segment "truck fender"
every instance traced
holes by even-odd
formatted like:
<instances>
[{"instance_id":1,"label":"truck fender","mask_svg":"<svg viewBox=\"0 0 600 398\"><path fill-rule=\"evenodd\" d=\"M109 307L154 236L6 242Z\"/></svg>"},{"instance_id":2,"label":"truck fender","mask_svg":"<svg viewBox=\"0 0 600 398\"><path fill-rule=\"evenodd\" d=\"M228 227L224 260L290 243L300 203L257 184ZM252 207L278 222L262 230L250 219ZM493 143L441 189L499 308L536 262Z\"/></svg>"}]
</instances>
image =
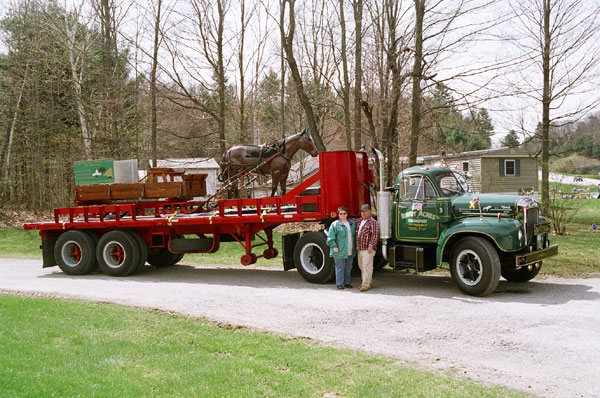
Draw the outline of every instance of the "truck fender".
<instances>
[{"instance_id":1,"label":"truck fender","mask_svg":"<svg viewBox=\"0 0 600 398\"><path fill-rule=\"evenodd\" d=\"M481 236L491 241L497 249L506 252L514 252L522 249L525 243L522 231L522 226L519 221L511 218L501 219L494 217L483 217L482 219L474 217L470 217L457 220L441 233L437 247L436 256L436 260L438 267L442 263L447 254L451 252L455 243L463 237L468 236Z\"/></svg>"}]
</instances>

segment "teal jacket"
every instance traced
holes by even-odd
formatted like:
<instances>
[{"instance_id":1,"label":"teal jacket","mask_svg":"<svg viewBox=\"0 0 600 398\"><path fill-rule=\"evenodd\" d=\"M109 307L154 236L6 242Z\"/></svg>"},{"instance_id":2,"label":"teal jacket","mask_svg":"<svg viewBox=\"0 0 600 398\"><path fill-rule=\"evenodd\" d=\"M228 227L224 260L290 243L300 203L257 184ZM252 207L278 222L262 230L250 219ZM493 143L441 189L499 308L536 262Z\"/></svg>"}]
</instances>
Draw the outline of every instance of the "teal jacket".
<instances>
[{"instance_id":1,"label":"teal jacket","mask_svg":"<svg viewBox=\"0 0 600 398\"><path fill-rule=\"evenodd\" d=\"M329 229L326 243L330 248L330 256L336 258L348 258L348 239L347 234L349 230L337 220L331 224ZM356 225L354 221L350 219L348 219L350 226L352 236L353 244L352 256L356 256ZM336 254L332 249L336 247L340 250Z\"/></svg>"}]
</instances>

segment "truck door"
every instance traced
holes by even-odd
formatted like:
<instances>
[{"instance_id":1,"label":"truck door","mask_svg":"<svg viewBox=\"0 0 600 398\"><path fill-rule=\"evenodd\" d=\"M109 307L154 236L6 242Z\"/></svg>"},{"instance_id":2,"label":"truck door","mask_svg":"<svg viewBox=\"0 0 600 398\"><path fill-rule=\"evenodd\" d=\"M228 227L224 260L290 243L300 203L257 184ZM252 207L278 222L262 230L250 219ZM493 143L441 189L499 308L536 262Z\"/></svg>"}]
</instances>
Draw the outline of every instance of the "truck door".
<instances>
[{"instance_id":1,"label":"truck door","mask_svg":"<svg viewBox=\"0 0 600 398\"><path fill-rule=\"evenodd\" d=\"M431 182L427 177L419 175L409 176L406 178L407 189L398 191L398 204L396 212L395 233L397 239L401 241L437 241L440 232L439 223L438 206L437 194Z\"/></svg>"}]
</instances>

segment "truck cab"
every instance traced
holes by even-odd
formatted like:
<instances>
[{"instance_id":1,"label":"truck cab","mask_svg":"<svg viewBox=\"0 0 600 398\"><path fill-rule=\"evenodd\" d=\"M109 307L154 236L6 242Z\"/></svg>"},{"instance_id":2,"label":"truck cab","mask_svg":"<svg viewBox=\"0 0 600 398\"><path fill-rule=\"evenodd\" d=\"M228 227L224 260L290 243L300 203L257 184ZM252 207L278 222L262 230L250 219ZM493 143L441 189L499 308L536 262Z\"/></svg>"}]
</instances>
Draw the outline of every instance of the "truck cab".
<instances>
[{"instance_id":1,"label":"truck cab","mask_svg":"<svg viewBox=\"0 0 600 398\"><path fill-rule=\"evenodd\" d=\"M417 166L403 170L397 177L393 188L384 192L390 201L389 208L385 200L378 199L378 217L389 217L389 227L382 222L382 228L388 227L390 231L382 231L382 238L390 237L384 242L385 253L391 267L398 269L406 268L422 271L432 270L445 263L449 264L452 277L458 288L468 295L483 296L496 290L500 275L512 282L527 282L538 274L544 258L557 254L558 245L551 246L548 239L550 224L539 212L539 206L532 198L521 196L471 193L466 180L459 172L445 166Z\"/></svg>"}]
</instances>

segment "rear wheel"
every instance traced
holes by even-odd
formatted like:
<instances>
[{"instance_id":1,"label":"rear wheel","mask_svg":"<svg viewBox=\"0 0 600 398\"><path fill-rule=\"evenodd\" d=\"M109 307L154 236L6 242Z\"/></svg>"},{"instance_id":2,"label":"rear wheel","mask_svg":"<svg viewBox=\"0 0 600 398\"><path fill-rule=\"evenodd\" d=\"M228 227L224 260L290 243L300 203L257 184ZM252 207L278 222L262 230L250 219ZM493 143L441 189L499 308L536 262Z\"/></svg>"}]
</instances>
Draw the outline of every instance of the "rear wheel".
<instances>
[{"instance_id":1,"label":"rear wheel","mask_svg":"<svg viewBox=\"0 0 600 398\"><path fill-rule=\"evenodd\" d=\"M126 231L134 238L135 242L136 240L136 245L139 252L139 259L136 267L132 271L131 273L141 272L147 260L148 254L148 249L145 241L141 235L135 230Z\"/></svg>"},{"instance_id":2,"label":"rear wheel","mask_svg":"<svg viewBox=\"0 0 600 398\"><path fill-rule=\"evenodd\" d=\"M172 253L166 248L154 248L149 250L148 253L147 262L151 265L157 268L161 268L168 267L172 266L178 263L183 258L184 254L182 253Z\"/></svg>"},{"instance_id":3,"label":"rear wheel","mask_svg":"<svg viewBox=\"0 0 600 398\"><path fill-rule=\"evenodd\" d=\"M126 276L135 270L138 265L140 255L138 246L134 237L130 234L124 231L112 231L103 235L99 241L96 250L96 256L99 266L103 273L112 276Z\"/></svg>"},{"instance_id":4,"label":"rear wheel","mask_svg":"<svg viewBox=\"0 0 600 398\"><path fill-rule=\"evenodd\" d=\"M329 248L326 243L326 235L322 232L310 232L303 235L298 241L294 250L294 257L296 268L303 278L312 283L327 283L333 279L335 272L334 261L329 255Z\"/></svg>"},{"instance_id":5,"label":"rear wheel","mask_svg":"<svg viewBox=\"0 0 600 398\"><path fill-rule=\"evenodd\" d=\"M467 237L458 242L453 251L450 266L451 274L455 283L460 290L469 295L476 296L484 296L493 292L496 288L499 282L500 272L501 267L499 257L493 245L485 239L478 237Z\"/></svg>"},{"instance_id":6,"label":"rear wheel","mask_svg":"<svg viewBox=\"0 0 600 398\"><path fill-rule=\"evenodd\" d=\"M87 234L81 231L75 230L64 232L57 240L54 249L54 255L60 269L65 273L69 275L82 275L90 272L96 267L95 246L93 239Z\"/></svg>"},{"instance_id":7,"label":"rear wheel","mask_svg":"<svg viewBox=\"0 0 600 398\"><path fill-rule=\"evenodd\" d=\"M523 283L527 282L535 277L539 272L541 268L542 262L540 262L527 266L516 268L508 268L502 269L501 273L502 277L511 282Z\"/></svg>"}]
</instances>

